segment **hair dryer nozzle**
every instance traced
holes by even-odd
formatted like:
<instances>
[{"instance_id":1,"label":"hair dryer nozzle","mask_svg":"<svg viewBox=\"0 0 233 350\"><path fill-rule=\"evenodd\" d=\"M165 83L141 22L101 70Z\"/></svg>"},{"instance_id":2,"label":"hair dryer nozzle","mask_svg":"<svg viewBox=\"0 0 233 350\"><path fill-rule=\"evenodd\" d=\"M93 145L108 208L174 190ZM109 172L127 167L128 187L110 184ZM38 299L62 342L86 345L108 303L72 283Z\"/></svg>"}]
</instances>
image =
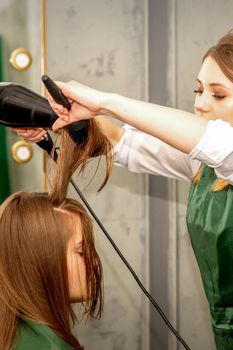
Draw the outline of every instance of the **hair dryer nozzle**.
<instances>
[{"instance_id":1,"label":"hair dryer nozzle","mask_svg":"<svg viewBox=\"0 0 233 350\"><path fill-rule=\"evenodd\" d=\"M50 128L55 121L58 117L53 111L48 102L46 98L20 85L10 83L8 84L0 84L0 123L6 126L11 127L39 127Z\"/></svg>"}]
</instances>

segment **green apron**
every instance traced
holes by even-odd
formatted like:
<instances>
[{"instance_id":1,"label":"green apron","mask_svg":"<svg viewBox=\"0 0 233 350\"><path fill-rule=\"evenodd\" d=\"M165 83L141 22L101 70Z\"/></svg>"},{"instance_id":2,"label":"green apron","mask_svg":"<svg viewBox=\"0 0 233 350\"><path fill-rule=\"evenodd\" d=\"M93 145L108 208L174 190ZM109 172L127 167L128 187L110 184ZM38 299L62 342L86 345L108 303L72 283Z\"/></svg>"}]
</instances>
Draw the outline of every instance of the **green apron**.
<instances>
[{"instance_id":1,"label":"green apron","mask_svg":"<svg viewBox=\"0 0 233 350\"><path fill-rule=\"evenodd\" d=\"M207 166L203 166L200 182L196 185L192 183L189 195L189 201L187 211L187 224L191 241L201 274L205 291L209 304L216 346L218 350L233 350L233 186L219 192L212 192L212 186L216 179L215 171Z\"/></svg>"},{"instance_id":2,"label":"green apron","mask_svg":"<svg viewBox=\"0 0 233 350\"><path fill-rule=\"evenodd\" d=\"M65 342L50 328L48 326L24 319L20 321L19 332L17 335L17 343L13 346L12 350L70 350L73 348Z\"/></svg>"}]
</instances>

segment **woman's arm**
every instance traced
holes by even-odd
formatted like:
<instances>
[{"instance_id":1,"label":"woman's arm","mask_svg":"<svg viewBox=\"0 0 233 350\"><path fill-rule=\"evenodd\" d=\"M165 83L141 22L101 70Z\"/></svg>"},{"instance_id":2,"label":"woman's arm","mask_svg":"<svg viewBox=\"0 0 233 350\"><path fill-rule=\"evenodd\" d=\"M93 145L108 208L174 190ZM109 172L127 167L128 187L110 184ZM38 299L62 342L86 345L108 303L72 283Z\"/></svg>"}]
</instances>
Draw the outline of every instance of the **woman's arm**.
<instances>
[{"instance_id":1,"label":"woman's arm","mask_svg":"<svg viewBox=\"0 0 233 350\"><path fill-rule=\"evenodd\" d=\"M181 151L187 153L191 151L199 141L205 132L208 121L202 118L190 113L175 109L145 102L125 97L117 94L107 93L96 90L75 82L66 83L56 82L62 90L65 96L67 96L72 104L72 108L68 112L63 106L59 105L49 96L49 101L52 107L60 118L53 124L53 131L75 121L85 119L89 119L100 114L107 116L111 116L123 122L131 125L140 130L158 138Z\"/></svg>"},{"instance_id":2,"label":"woman's arm","mask_svg":"<svg viewBox=\"0 0 233 350\"><path fill-rule=\"evenodd\" d=\"M107 113L124 122L131 125L140 130L146 133L156 137L183 152L188 153L194 148L204 134L207 126L208 121L191 113L176 109L149 103L132 99L122 96L114 94L110 94L104 107Z\"/></svg>"},{"instance_id":3,"label":"woman's arm","mask_svg":"<svg viewBox=\"0 0 233 350\"><path fill-rule=\"evenodd\" d=\"M201 163L197 160L191 159L189 155L182 152L167 144L159 139L138 130L128 125L124 127L124 133L119 143L114 147L114 161L116 165L127 167L132 172L156 175L164 176L170 178L178 179L187 181L191 181Z\"/></svg>"}]
</instances>

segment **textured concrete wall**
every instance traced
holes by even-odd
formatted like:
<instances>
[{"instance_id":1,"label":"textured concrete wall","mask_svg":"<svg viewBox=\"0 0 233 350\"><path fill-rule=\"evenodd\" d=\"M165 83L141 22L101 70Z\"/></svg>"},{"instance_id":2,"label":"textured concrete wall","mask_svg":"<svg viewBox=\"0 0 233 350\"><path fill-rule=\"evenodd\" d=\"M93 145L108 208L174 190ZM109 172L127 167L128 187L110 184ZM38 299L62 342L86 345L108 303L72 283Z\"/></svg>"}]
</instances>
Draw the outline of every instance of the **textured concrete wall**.
<instances>
[{"instance_id":1,"label":"textured concrete wall","mask_svg":"<svg viewBox=\"0 0 233 350\"><path fill-rule=\"evenodd\" d=\"M139 0L112 0L86 1L76 0L60 1L47 0L47 58L48 74L55 79L67 80L74 79L98 88L123 94L142 99L146 98L146 68L147 60L145 46L145 3ZM104 264L105 297L105 309L103 317L100 321L94 321L84 326L76 325L75 332L87 349L106 349L111 350L148 349L146 333L148 329L147 312L147 304L143 295L129 273L100 230L96 227L96 238L100 255ZM126 169L114 168L110 182L102 192L96 196L96 190L100 180L100 174L92 185L86 189L85 186L93 173L91 169L83 178L76 180L99 217L144 283L148 284L147 241L148 237L147 184L146 177L129 173ZM72 195L77 197L71 188Z\"/></svg>"}]
</instances>

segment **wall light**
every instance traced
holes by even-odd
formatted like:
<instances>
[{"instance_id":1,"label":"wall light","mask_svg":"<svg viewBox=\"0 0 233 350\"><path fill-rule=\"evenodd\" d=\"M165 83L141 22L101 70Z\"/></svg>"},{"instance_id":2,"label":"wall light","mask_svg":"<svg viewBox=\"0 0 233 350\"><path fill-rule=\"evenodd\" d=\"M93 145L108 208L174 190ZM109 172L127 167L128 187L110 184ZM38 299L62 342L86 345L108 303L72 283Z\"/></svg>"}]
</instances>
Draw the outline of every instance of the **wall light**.
<instances>
[{"instance_id":1,"label":"wall light","mask_svg":"<svg viewBox=\"0 0 233 350\"><path fill-rule=\"evenodd\" d=\"M27 70L30 66L32 62L32 57L30 52L24 48L16 48L11 54L9 61L13 67L15 69L18 71L23 71Z\"/></svg>"},{"instance_id":2,"label":"wall light","mask_svg":"<svg viewBox=\"0 0 233 350\"><path fill-rule=\"evenodd\" d=\"M12 145L11 153L12 151L12 158L18 163L23 164L21 163L26 163L30 161L33 155L33 149L31 144L23 140L20 140L16 142Z\"/></svg>"}]
</instances>

